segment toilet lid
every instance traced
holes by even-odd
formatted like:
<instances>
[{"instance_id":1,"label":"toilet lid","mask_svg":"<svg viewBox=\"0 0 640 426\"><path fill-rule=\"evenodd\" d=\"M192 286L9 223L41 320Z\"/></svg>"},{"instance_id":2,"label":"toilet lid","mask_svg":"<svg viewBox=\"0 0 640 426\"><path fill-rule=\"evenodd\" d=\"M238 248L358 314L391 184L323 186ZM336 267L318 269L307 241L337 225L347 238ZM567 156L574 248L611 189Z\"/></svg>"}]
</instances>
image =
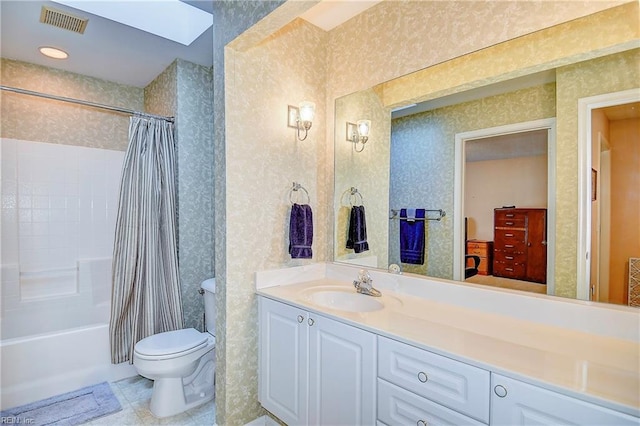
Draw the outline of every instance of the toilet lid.
<instances>
[{"instance_id":1,"label":"toilet lid","mask_svg":"<svg viewBox=\"0 0 640 426\"><path fill-rule=\"evenodd\" d=\"M160 356L179 353L187 351L203 346L207 344L208 334L199 332L193 328L185 329L160 333L145 338L136 343L135 350L138 354L149 356Z\"/></svg>"}]
</instances>

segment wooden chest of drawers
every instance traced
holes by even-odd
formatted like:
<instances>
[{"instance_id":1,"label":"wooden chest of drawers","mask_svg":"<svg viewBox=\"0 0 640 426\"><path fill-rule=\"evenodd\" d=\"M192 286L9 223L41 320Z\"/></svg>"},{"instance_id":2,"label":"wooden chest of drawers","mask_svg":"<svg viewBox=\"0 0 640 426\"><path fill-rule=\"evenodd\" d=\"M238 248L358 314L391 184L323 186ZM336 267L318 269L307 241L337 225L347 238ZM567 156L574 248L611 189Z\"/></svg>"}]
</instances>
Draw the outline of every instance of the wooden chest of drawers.
<instances>
[{"instance_id":1,"label":"wooden chest of drawers","mask_svg":"<svg viewBox=\"0 0 640 426\"><path fill-rule=\"evenodd\" d=\"M494 210L494 242L493 275L503 277L542 283L546 283L547 252L546 245L546 209L529 208L503 208Z\"/></svg>"},{"instance_id":2,"label":"wooden chest of drawers","mask_svg":"<svg viewBox=\"0 0 640 426\"><path fill-rule=\"evenodd\" d=\"M493 241L475 240L468 240L466 244L467 244L467 254L472 255L478 255L481 260L478 269L478 273L481 275L492 275L493 257Z\"/></svg>"}]
</instances>

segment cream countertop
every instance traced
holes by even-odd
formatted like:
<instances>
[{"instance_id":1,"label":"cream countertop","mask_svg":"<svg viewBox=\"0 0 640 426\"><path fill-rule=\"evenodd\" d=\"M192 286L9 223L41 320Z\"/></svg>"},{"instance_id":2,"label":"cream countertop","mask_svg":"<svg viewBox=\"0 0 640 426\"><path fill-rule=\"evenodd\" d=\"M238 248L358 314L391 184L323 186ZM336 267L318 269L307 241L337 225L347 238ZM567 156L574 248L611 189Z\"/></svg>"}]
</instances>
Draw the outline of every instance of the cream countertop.
<instances>
[{"instance_id":1,"label":"cream countertop","mask_svg":"<svg viewBox=\"0 0 640 426\"><path fill-rule=\"evenodd\" d=\"M552 325L485 310L496 294L483 289L486 293L474 291L465 292L465 286L455 282L420 280L420 286L456 285L457 296L484 297L484 301L476 303L484 309L472 309L473 301L466 301L464 307L432 296L428 298L411 294L411 285L403 286L404 276L385 276L378 273L374 274L374 286L383 292L384 309L368 312L350 312L327 308L314 303L310 296L316 287L335 287L356 293L351 283L356 276L357 268L327 264L327 269L306 267L283 269L280 278L283 285L277 285L279 272L258 273L257 286L259 295L281 301L433 352L489 370L636 416L640 416L640 346L639 341ZM544 311L538 315L549 317L557 315L554 310L565 308L552 303L563 303L563 299L548 298L542 300ZM522 293L506 291L506 297L511 297L509 309L518 310ZM626 320L635 318L640 322L640 314L634 316L634 311L624 311L622 317ZM350 281L334 278L345 274L352 277Z\"/></svg>"}]
</instances>

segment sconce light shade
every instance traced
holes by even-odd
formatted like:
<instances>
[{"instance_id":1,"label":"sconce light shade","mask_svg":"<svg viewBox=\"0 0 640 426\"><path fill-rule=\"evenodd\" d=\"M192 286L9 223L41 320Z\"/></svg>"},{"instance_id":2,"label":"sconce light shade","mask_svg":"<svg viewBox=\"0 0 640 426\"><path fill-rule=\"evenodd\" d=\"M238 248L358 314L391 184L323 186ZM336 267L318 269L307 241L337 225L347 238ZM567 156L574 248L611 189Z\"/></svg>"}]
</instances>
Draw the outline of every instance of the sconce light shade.
<instances>
[{"instance_id":1,"label":"sconce light shade","mask_svg":"<svg viewBox=\"0 0 640 426\"><path fill-rule=\"evenodd\" d=\"M303 123L306 122L312 123L315 113L315 107L316 107L315 103L308 101L304 101L299 104L299 111L300 119Z\"/></svg>"},{"instance_id":2,"label":"sconce light shade","mask_svg":"<svg viewBox=\"0 0 640 426\"><path fill-rule=\"evenodd\" d=\"M306 140L309 130L312 126L312 122L315 114L315 103L308 101L302 101L298 107L288 105L288 126L297 129L297 138L301 141ZM304 131L304 136L301 136L302 131Z\"/></svg>"},{"instance_id":3,"label":"sconce light shade","mask_svg":"<svg viewBox=\"0 0 640 426\"><path fill-rule=\"evenodd\" d=\"M371 120L365 119L357 120L357 124L347 122L347 133L346 137L350 142L354 143L354 150L357 152L361 152L365 149L365 145L369 138L371 127ZM362 145L360 149L358 149L358 145Z\"/></svg>"},{"instance_id":4,"label":"sconce light shade","mask_svg":"<svg viewBox=\"0 0 640 426\"><path fill-rule=\"evenodd\" d=\"M360 137L360 138L364 137L368 138L369 136L371 125L371 120L370 120L362 119L364 120L359 120L357 121L358 133Z\"/></svg>"}]
</instances>

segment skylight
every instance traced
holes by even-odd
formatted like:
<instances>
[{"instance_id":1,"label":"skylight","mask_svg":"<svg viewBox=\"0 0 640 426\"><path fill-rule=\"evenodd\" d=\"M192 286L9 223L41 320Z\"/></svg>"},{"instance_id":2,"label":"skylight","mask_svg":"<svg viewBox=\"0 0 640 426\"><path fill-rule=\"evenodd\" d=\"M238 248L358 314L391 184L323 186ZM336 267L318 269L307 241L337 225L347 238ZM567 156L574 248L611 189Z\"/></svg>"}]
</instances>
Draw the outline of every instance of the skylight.
<instances>
[{"instance_id":1,"label":"skylight","mask_svg":"<svg viewBox=\"0 0 640 426\"><path fill-rule=\"evenodd\" d=\"M213 20L211 14L178 0L146 0L124 1L70 0L51 0L57 3L112 20L138 29L188 46L212 25Z\"/></svg>"}]
</instances>

